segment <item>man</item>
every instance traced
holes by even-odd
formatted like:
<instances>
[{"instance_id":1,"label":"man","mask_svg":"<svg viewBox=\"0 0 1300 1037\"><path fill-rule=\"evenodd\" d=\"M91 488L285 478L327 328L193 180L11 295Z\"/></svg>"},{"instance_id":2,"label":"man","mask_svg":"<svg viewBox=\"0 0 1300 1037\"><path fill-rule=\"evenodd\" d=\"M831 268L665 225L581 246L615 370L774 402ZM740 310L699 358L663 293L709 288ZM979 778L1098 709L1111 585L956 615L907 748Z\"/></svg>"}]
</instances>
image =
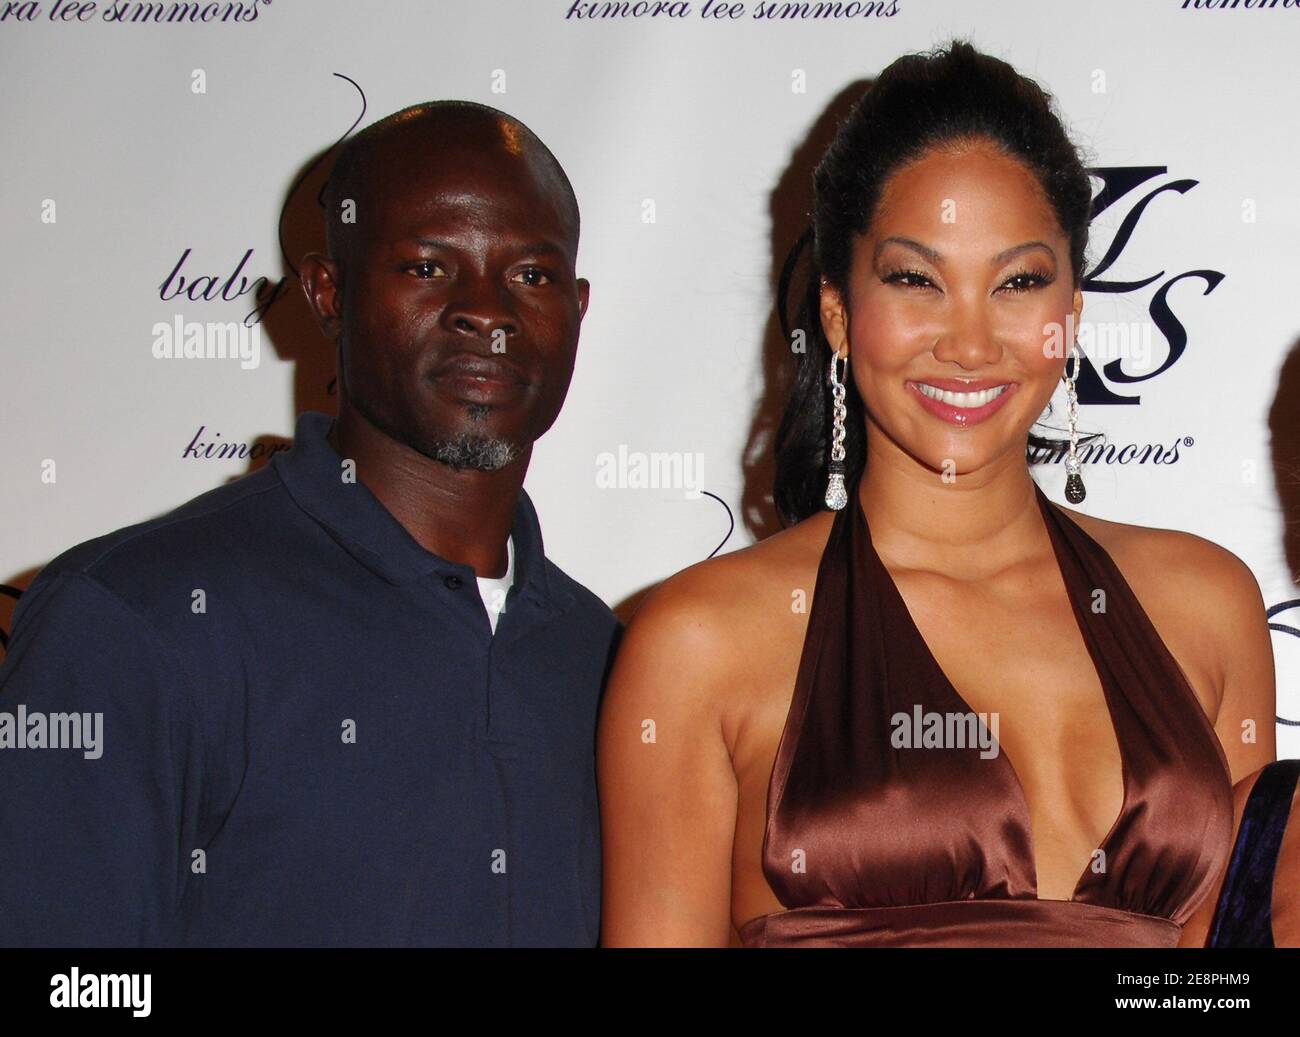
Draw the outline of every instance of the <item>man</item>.
<instances>
[{"instance_id":1,"label":"man","mask_svg":"<svg viewBox=\"0 0 1300 1037\"><path fill-rule=\"evenodd\" d=\"M593 757L597 700L619 625L606 605L545 558L537 517L523 484L534 441L554 423L567 392L590 285L574 275L580 217L568 180L550 151L521 122L484 105L441 101L401 111L366 129L341 149L325 193L328 253L304 259L301 282L324 331L338 343L339 415L302 414L294 447L263 470L194 499L171 514L77 546L47 566L21 601L0 681L0 711L36 716L103 714L100 755L54 747L0 749L0 943L127 945L588 945L598 940L599 828Z\"/></svg>"}]
</instances>

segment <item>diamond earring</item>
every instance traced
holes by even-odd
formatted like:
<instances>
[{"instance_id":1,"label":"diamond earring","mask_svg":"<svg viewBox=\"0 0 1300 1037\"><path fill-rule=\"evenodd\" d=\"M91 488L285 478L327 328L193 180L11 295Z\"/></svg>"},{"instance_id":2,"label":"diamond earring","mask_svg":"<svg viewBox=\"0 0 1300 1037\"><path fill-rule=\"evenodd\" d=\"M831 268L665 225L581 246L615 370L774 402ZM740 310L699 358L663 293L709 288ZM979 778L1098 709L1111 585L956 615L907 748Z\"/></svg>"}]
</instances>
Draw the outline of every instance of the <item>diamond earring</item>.
<instances>
[{"instance_id":1,"label":"diamond earring","mask_svg":"<svg viewBox=\"0 0 1300 1037\"><path fill-rule=\"evenodd\" d=\"M826 508L839 511L844 508L848 500L844 482L845 468L844 464L845 452L844 446L846 409L845 402L846 389L844 380L839 377L837 369L837 355L832 353L830 364L830 381L833 400L832 413L832 427L828 483L825 498ZM843 358L844 364L844 379L847 379L848 355Z\"/></svg>"},{"instance_id":2,"label":"diamond earring","mask_svg":"<svg viewBox=\"0 0 1300 1037\"><path fill-rule=\"evenodd\" d=\"M1081 476L1081 465L1077 452L1077 430L1078 402L1076 388L1076 381L1081 363L1081 354L1076 340L1072 345L1070 358L1074 359L1074 373L1070 374L1069 359L1067 361L1065 377L1069 439L1069 448L1065 463L1067 475L1065 495L1070 503L1077 504L1085 500L1086 492Z\"/></svg>"}]
</instances>

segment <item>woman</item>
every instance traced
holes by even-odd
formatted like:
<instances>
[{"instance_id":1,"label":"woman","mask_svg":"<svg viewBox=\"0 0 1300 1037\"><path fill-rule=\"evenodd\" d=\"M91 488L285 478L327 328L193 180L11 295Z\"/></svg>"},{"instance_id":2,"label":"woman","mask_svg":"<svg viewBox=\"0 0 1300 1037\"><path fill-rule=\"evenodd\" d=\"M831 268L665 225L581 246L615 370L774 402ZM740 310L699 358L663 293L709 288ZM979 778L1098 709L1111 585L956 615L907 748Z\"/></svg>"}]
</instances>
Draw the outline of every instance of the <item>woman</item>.
<instances>
[{"instance_id":1,"label":"woman","mask_svg":"<svg viewBox=\"0 0 1300 1037\"><path fill-rule=\"evenodd\" d=\"M1193 535L1108 522L1058 508L1038 491L1026 466L1026 442L1067 362L1049 333L1078 319L1092 185L1044 92L1006 65L959 41L942 53L904 57L888 67L847 118L816 172L807 360L779 438L776 502L791 527L752 547L690 567L658 588L639 609L625 636L603 705L598 752L604 847L604 945L1171 945L1226 863L1231 830L1231 781L1273 758L1273 669L1263 604L1252 574L1234 555ZM832 354L844 409L828 404ZM1258 721L1259 740L1243 740L1243 722Z\"/></svg>"}]
</instances>

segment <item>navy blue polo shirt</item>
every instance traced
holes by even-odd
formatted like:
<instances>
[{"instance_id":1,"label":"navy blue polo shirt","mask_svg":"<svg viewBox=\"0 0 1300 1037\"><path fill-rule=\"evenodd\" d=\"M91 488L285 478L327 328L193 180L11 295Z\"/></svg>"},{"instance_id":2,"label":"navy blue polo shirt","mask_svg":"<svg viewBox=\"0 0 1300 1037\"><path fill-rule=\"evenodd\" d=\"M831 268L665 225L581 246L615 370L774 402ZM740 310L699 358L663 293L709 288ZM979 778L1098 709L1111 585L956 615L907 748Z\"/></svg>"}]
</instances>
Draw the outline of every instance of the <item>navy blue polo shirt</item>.
<instances>
[{"instance_id":1,"label":"navy blue polo shirt","mask_svg":"<svg viewBox=\"0 0 1300 1037\"><path fill-rule=\"evenodd\" d=\"M344 481L341 460L326 439L332 418L309 412L298 418L295 445L261 470L202 495L169 514L75 546L44 568L20 602L0 674L0 945L594 945L598 938L600 856L593 744L598 700L620 626L604 603L546 559L534 506L522 490L513 525L515 576L494 634L471 567L446 561L420 546L360 481ZM80 747L73 740L74 720L84 720ZM100 715L98 754L88 747Z\"/></svg>"}]
</instances>

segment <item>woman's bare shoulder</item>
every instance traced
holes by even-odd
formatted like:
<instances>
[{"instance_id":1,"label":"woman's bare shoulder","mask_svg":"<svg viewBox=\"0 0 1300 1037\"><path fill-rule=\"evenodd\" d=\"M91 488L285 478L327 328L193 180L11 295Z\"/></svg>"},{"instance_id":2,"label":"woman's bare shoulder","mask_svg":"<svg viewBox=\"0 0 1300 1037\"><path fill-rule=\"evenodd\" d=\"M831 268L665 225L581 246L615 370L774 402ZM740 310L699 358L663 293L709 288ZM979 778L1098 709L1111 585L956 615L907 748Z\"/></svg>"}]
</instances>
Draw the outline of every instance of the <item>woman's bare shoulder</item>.
<instances>
[{"instance_id":1,"label":"woman's bare shoulder","mask_svg":"<svg viewBox=\"0 0 1300 1037\"><path fill-rule=\"evenodd\" d=\"M1072 519L1110 555L1158 631L1194 681L1200 698L1212 720L1219 716L1227 674L1238 664L1243 645L1250 645L1251 665L1256 669L1254 657L1267 650L1266 609L1258 583L1250 567L1232 551L1208 539L1186 531L1116 522L1065 509Z\"/></svg>"},{"instance_id":2,"label":"woman's bare shoulder","mask_svg":"<svg viewBox=\"0 0 1300 1037\"><path fill-rule=\"evenodd\" d=\"M1187 531L1118 522L1062 508L1078 525L1105 549L1141 597L1144 589L1154 597L1187 603L1196 600L1215 603L1216 608L1253 610L1262 600L1257 581L1248 565L1230 550L1208 539Z\"/></svg>"},{"instance_id":3,"label":"woman's bare shoulder","mask_svg":"<svg viewBox=\"0 0 1300 1037\"><path fill-rule=\"evenodd\" d=\"M1109 551L1116 550L1137 555L1148 554L1153 551L1176 555L1189 550L1200 560L1225 562L1237 558L1232 552L1208 539L1186 531L1117 521L1087 514L1063 505L1057 506Z\"/></svg>"},{"instance_id":4,"label":"woman's bare shoulder","mask_svg":"<svg viewBox=\"0 0 1300 1037\"><path fill-rule=\"evenodd\" d=\"M670 647L683 663L711 665L733 673L736 665L757 665L773 634L788 624L793 605L811 602L819 560L831 527L829 514L816 515L745 548L693 564L663 581L647 595L630 619L624 643L636 651Z\"/></svg>"},{"instance_id":5,"label":"woman's bare shoulder","mask_svg":"<svg viewBox=\"0 0 1300 1037\"><path fill-rule=\"evenodd\" d=\"M634 624L645 613L707 612L710 616L732 617L752 611L764 611L773 595L788 597L791 583L802 581L811 568L814 575L830 529L829 515L817 515L747 547L693 564L663 581L646 598L631 619Z\"/></svg>"}]
</instances>

